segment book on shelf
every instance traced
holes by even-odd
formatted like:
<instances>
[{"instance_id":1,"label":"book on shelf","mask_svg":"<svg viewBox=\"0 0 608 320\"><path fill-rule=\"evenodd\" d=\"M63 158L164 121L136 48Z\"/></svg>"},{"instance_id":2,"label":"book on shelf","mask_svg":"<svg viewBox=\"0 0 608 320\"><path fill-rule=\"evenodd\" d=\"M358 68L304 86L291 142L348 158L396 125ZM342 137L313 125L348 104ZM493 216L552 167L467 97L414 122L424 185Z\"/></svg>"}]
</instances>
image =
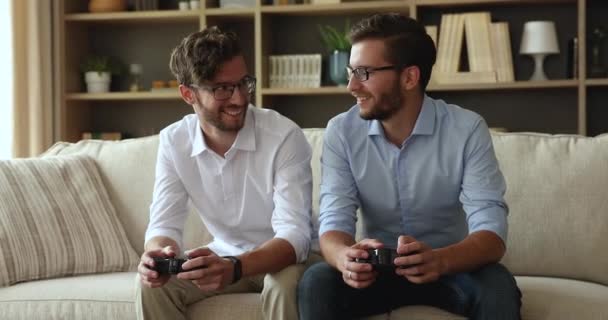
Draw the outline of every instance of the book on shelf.
<instances>
[{"instance_id":1,"label":"book on shelf","mask_svg":"<svg viewBox=\"0 0 608 320\"><path fill-rule=\"evenodd\" d=\"M269 56L268 66L269 84L269 88L319 88L321 84L321 70L322 58L321 54L307 54L305 55L273 55Z\"/></svg>"},{"instance_id":2,"label":"book on shelf","mask_svg":"<svg viewBox=\"0 0 608 320\"><path fill-rule=\"evenodd\" d=\"M512 56L512 52L510 42L509 24L506 22L498 22L496 23L491 23L490 30L492 45L492 51L494 58L497 77L498 82L514 82L514 76Z\"/></svg>"},{"instance_id":3,"label":"book on shelf","mask_svg":"<svg viewBox=\"0 0 608 320\"><path fill-rule=\"evenodd\" d=\"M83 132L82 134L82 138L83 140L87 139L106 140L121 140L123 136L121 132Z\"/></svg>"},{"instance_id":4,"label":"book on shelf","mask_svg":"<svg viewBox=\"0 0 608 320\"><path fill-rule=\"evenodd\" d=\"M466 39L466 43L468 55L469 69L472 72L480 72L495 71L495 66L492 53L490 33L491 20L489 12L473 12L463 14L464 18L464 22Z\"/></svg>"},{"instance_id":5,"label":"book on shelf","mask_svg":"<svg viewBox=\"0 0 608 320\"><path fill-rule=\"evenodd\" d=\"M508 26L507 22L492 23L490 12L468 12L470 13L442 14L437 43L437 58L431 81L438 84L462 84L508 82L514 81L512 56ZM460 71L460 59L464 39L467 51L469 71ZM427 33L434 31L431 29L427 29Z\"/></svg>"},{"instance_id":6,"label":"book on shelf","mask_svg":"<svg viewBox=\"0 0 608 320\"><path fill-rule=\"evenodd\" d=\"M578 79L578 67L579 69L578 62L578 38L574 37L568 41L567 64L567 78L572 79Z\"/></svg>"},{"instance_id":7,"label":"book on shelf","mask_svg":"<svg viewBox=\"0 0 608 320\"><path fill-rule=\"evenodd\" d=\"M441 20L437 58L437 71L440 73L447 73L458 72L459 66L460 54L462 47L462 39L464 32L464 16L460 14L443 14Z\"/></svg>"}]
</instances>

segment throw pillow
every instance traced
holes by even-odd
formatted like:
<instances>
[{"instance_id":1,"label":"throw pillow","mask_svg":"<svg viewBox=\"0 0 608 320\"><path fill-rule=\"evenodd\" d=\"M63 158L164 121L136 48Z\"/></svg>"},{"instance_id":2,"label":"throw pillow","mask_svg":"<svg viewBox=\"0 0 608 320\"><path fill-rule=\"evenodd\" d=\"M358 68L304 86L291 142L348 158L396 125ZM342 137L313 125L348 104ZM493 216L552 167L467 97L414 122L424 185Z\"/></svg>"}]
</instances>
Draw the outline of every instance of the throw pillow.
<instances>
[{"instance_id":1,"label":"throw pillow","mask_svg":"<svg viewBox=\"0 0 608 320\"><path fill-rule=\"evenodd\" d=\"M94 160L87 156L77 155L0 161L0 287L31 280L91 273L97 273L134 270L138 262L138 258L127 238L106 190Z\"/></svg>"}]
</instances>

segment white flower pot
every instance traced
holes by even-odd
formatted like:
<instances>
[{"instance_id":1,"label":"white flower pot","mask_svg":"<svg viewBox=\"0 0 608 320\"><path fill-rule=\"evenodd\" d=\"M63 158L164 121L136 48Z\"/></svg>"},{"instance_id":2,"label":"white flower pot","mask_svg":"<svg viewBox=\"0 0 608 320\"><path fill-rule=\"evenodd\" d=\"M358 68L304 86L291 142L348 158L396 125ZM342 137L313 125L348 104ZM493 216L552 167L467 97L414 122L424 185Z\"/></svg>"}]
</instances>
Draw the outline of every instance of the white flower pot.
<instances>
[{"instance_id":1,"label":"white flower pot","mask_svg":"<svg viewBox=\"0 0 608 320\"><path fill-rule=\"evenodd\" d=\"M109 72L103 72L99 73L95 71L85 72L85 80L87 87L87 92L92 93L100 93L109 92L110 86L111 76Z\"/></svg>"}]
</instances>

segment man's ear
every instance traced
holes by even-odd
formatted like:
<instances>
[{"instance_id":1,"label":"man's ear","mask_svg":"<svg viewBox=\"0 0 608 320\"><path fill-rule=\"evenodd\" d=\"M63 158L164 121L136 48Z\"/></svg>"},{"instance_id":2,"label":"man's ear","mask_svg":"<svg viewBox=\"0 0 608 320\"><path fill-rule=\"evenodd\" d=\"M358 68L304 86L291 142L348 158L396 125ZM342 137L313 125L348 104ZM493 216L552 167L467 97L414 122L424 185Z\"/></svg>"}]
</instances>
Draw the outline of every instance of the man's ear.
<instances>
[{"instance_id":1,"label":"man's ear","mask_svg":"<svg viewBox=\"0 0 608 320\"><path fill-rule=\"evenodd\" d=\"M402 87L406 90L411 90L419 85L420 79L420 70L418 66L410 66L405 68L404 68L401 73L401 81Z\"/></svg>"},{"instance_id":2,"label":"man's ear","mask_svg":"<svg viewBox=\"0 0 608 320\"><path fill-rule=\"evenodd\" d=\"M196 102L194 90L184 85L180 84L179 87L180 94L182 98L187 104L192 105Z\"/></svg>"}]
</instances>

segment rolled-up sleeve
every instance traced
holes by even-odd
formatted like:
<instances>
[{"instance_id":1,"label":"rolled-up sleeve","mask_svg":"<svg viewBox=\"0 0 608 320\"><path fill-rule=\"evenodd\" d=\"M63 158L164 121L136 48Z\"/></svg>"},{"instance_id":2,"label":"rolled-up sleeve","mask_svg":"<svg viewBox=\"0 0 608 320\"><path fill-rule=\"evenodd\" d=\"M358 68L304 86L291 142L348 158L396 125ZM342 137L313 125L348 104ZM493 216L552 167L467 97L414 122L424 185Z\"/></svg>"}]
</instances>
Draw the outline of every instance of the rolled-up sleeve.
<instances>
[{"instance_id":1,"label":"rolled-up sleeve","mask_svg":"<svg viewBox=\"0 0 608 320\"><path fill-rule=\"evenodd\" d=\"M349 165L347 150L338 129L338 124L332 120L328 124L324 137L323 148L321 159L321 166L322 174L320 190L319 236L328 231L341 231L350 234L354 237L356 232L356 211L359 206L357 186Z\"/></svg>"},{"instance_id":2,"label":"rolled-up sleeve","mask_svg":"<svg viewBox=\"0 0 608 320\"><path fill-rule=\"evenodd\" d=\"M276 238L280 238L289 242L295 250L297 262L304 262L307 258L310 247L312 227L311 220L312 209L311 205L312 197L312 173L310 164L312 153L311 148L299 127L290 132L280 147L276 157L276 169L274 183L274 192L273 199L275 206L272 217L272 226Z\"/></svg>"},{"instance_id":3,"label":"rolled-up sleeve","mask_svg":"<svg viewBox=\"0 0 608 320\"><path fill-rule=\"evenodd\" d=\"M470 233L482 230L492 231L498 235L506 245L507 241L508 226L507 221L508 207L504 199L506 184L495 155L490 133L485 121L481 118L476 123L465 147L464 173L460 198L464 210L466 214Z\"/></svg>"},{"instance_id":4,"label":"rolled-up sleeve","mask_svg":"<svg viewBox=\"0 0 608 320\"><path fill-rule=\"evenodd\" d=\"M171 153L171 143L170 138L166 131L160 133L160 138L156 167L154 190L152 203L150 207L150 221L145 236L146 243L152 238L158 236L165 236L170 238L177 242L181 249L184 224L188 214L188 195L181 180L178 175L175 166Z\"/></svg>"}]
</instances>

